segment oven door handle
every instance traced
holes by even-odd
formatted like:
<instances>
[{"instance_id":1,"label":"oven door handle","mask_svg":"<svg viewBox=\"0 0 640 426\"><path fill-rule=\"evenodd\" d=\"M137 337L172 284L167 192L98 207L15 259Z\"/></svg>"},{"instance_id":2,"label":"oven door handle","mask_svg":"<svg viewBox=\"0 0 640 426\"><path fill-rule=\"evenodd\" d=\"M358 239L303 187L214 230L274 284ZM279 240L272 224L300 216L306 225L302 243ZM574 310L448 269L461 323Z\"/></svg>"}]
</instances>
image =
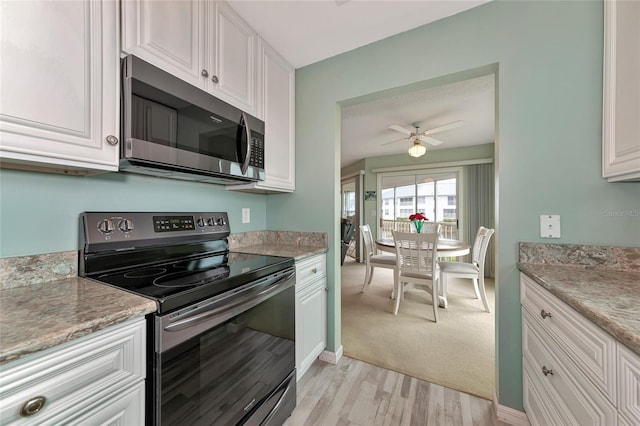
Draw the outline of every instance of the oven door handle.
<instances>
[{"instance_id":1,"label":"oven door handle","mask_svg":"<svg viewBox=\"0 0 640 426\"><path fill-rule=\"evenodd\" d=\"M287 287L289 282L295 275L295 270L284 276L278 277L277 281L271 283L260 281L247 288L241 293L234 296L239 296L236 301L224 302L218 307L212 307L203 312L196 313L190 312L187 317L171 323L162 328L168 332L174 332L183 330L209 320L213 317L218 316L223 317L221 322L227 319L225 313L233 312L233 315L243 312L258 304ZM264 289L265 284L268 286Z\"/></svg>"}]
</instances>

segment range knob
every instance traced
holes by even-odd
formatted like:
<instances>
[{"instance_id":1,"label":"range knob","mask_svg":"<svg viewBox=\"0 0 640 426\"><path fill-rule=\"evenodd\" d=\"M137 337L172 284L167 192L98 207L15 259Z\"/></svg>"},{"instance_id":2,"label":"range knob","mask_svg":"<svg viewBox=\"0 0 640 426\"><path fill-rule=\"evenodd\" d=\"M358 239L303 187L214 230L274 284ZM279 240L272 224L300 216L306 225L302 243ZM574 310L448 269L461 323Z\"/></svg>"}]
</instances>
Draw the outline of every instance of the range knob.
<instances>
[{"instance_id":1,"label":"range knob","mask_svg":"<svg viewBox=\"0 0 640 426\"><path fill-rule=\"evenodd\" d=\"M197 225L200 227L202 227L206 226L206 222L204 218L202 217L201 217L197 219Z\"/></svg>"},{"instance_id":2,"label":"range knob","mask_svg":"<svg viewBox=\"0 0 640 426\"><path fill-rule=\"evenodd\" d=\"M118 223L118 227L122 232L127 233L134 229L134 227L133 223L131 219L123 219Z\"/></svg>"},{"instance_id":3,"label":"range knob","mask_svg":"<svg viewBox=\"0 0 640 426\"><path fill-rule=\"evenodd\" d=\"M113 222L111 219L105 219L101 221L99 221L97 226L99 231L104 234L109 234L114 231Z\"/></svg>"},{"instance_id":4,"label":"range knob","mask_svg":"<svg viewBox=\"0 0 640 426\"><path fill-rule=\"evenodd\" d=\"M214 219L214 224L217 226L224 226L225 224L224 218L222 217L218 217Z\"/></svg>"}]
</instances>

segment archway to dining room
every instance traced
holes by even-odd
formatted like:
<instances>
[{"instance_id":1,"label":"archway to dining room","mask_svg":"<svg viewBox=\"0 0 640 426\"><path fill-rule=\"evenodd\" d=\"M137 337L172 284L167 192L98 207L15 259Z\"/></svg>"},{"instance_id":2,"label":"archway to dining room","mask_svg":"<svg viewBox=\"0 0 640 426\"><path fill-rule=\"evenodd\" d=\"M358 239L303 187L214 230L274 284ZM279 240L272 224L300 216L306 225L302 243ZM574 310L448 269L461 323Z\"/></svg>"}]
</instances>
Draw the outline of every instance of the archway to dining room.
<instances>
[{"instance_id":1,"label":"archway to dining room","mask_svg":"<svg viewBox=\"0 0 640 426\"><path fill-rule=\"evenodd\" d=\"M494 166L497 112L496 102L497 66L491 65L347 101L341 105L341 150L348 158L342 164L342 177L356 173L362 173L361 218L363 224L369 224L376 238L389 237L391 229L409 227L408 214L420 211L438 222L455 222L457 238L472 245L478 226L497 228L495 217L497 170ZM439 322L433 322L430 294L419 290L408 291L397 315L393 315L394 301L390 298L393 285L392 269L376 268L371 283L362 292L365 273L364 263L347 256L341 270L342 310L342 342L345 355L404 374L487 399L493 399L495 391L495 259L492 242L487 261L489 273L485 281L491 313L485 312L482 301L476 299L471 280L449 279L447 308L439 310ZM491 138L478 134L477 139L464 141L470 134L453 129L429 136L442 143L426 144L427 154L421 158L408 157L410 141L387 128L392 125L404 127L411 123L434 128L458 121L467 121L471 128L475 119L490 123ZM468 114L460 102L482 109L482 114ZM371 131L369 124L377 120L381 124ZM360 152L363 157L355 159L352 152ZM363 134L361 143L353 134ZM428 105L439 105L440 109Z\"/></svg>"}]
</instances>

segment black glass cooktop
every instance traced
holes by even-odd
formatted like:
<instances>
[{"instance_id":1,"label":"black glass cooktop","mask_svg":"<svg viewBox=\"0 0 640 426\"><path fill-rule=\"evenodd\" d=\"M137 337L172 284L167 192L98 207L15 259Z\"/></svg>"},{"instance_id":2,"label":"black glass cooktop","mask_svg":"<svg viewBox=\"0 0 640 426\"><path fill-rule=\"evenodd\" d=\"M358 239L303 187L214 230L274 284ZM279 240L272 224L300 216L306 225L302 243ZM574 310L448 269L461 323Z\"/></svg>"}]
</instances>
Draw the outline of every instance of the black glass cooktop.
<instances>
[{"instance_id":1,"label":"black glass cooktop","mask_svg":"<svg viewBox=\"0 0 640 426\"><path fill-rule=\"evenodd\" d=\"M204 299L215 296L294 265L292 258L229 252L199 257L154 264L150 266L131 268L110 273L96 274L90 278L156 300L159 308L159 313L165 313Z\"/></svg>"}]
</instances>

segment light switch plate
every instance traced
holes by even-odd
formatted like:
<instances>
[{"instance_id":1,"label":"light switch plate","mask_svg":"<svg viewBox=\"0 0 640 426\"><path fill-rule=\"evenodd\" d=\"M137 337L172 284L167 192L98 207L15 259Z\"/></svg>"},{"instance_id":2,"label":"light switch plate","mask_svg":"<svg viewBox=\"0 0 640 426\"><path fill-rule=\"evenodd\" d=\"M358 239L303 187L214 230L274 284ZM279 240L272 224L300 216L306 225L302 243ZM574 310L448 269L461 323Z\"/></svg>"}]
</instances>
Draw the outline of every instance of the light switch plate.
<instances>
[{"instance_id":1,"label":"light switch plate","mask_svg":"<svg viewBox=\"0 0 640 426\"><path fill-rule=\"evenodd\" d=\"M541 238L561 238L560 219L560 215L540 215L540 234Z\"/></svg>"},{"instance_id":2,"label":"light switch plate","mask_svg":"<svg viewBox=\"0 0 640 426\"><path fill-rule=\"evenodd\" d=\"M247 224L250 223L250 208L242 208L242 222L243 224Z\"/></svg>"}]
</instances>

